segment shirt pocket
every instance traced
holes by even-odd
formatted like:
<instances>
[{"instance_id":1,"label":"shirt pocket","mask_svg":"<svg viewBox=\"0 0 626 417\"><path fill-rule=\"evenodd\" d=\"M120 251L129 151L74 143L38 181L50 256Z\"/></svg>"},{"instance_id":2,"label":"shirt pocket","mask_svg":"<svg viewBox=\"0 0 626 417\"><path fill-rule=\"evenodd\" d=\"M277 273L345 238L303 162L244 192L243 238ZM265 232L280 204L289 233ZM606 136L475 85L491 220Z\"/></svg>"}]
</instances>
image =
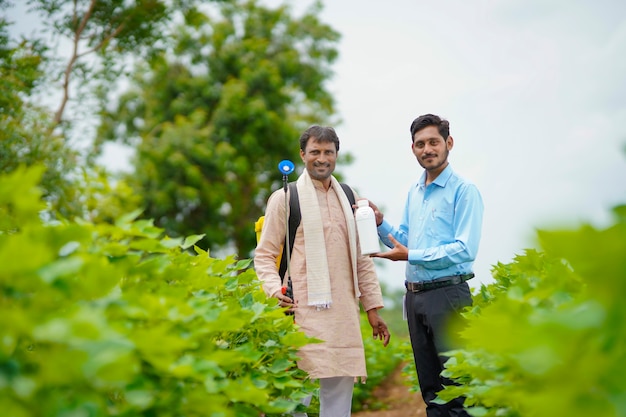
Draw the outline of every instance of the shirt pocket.
<instances>
[{"instance_id":1,"label":"shirt pocket","mask_svg":"<svg viewBox=\"0 0 626 417\"><path fill-rule=\"evenodd\" d=\"M429 217L427 221L428 226L427 228L430 238L439 243L450 243L454 236L453 224L454 216L454 212L452 207L445 205L440 207L430 208L428 215Z\"/></svg>"}]
</instances>

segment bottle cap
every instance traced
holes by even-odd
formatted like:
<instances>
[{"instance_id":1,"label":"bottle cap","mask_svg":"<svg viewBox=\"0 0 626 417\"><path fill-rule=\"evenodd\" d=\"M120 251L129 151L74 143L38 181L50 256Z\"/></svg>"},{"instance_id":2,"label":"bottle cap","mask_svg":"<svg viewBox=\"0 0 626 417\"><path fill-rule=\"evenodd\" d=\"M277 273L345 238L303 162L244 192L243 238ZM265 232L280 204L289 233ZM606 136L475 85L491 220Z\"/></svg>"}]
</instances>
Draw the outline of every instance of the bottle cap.
<instances>
[{"instance_id":1,"label":"bottle cap","mask_svg":"<svg viewBox=\"0 0 626 417\"><path fill-rule=\"evenodd\" d=\"M361 199L357 201L357 206L360 207L365 207L369 206L369 201L366 199Z\"/></svg>"}]
</instances>

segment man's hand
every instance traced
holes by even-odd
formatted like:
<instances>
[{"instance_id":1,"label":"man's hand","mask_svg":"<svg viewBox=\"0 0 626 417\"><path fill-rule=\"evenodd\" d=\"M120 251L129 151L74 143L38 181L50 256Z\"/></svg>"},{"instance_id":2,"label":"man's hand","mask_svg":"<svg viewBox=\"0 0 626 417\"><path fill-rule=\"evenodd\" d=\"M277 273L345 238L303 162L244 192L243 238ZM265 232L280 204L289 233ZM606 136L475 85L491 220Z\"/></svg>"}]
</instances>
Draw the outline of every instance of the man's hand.
<instances>
[{"instance_id":1,"label":"man's hand","mask_svg":"<svg viewBox=\"0 0 626 417\"><path fill-rule=\"evenodd\" d=\"M400 243L390 234L387 236L394 246L390 251L384 252L375 253L370 255L371 257L375 257L389 259L393 261L404 260L408 260L408 248Z\"/></svg>"},{"instance_id":2,"label":"man's hand","mask_svg":"<svg viewBox=\"0 0 626 417\"><path fill-rule=\"evenodd\" d=\"M383 221L384 215L378 208L370 199L369 201L369 205L373 210L375 215L376 225L379 226L381 225Z\"/></svg>"},{"instance_id":3,"label":"man's hand","mask_svg":"<svg viewBox=\"0 0 626 417\"><path fill-rule=\"evenodd\" d=\"M388 345L390 338L390 334L388 330L387 326L383 319L380 317L376 308L374 308L367 311L368 320L373 330L373 335L374 339L382 340L385 347Z\"/></svg>"},{"instance_id":4,"label":"man's hand","mask_svg":"<svg viewBox=\"0 0 626 417\"><path fill-rule=\"evenodd\" d=\"M287 296L282 294L281 292L278 292L273 295L279 300L279 306L281 307L288 308L288 312L292 312L296 307L297 309L297 303L294 302L291 298Z\"/></svg>"}]
</instances>

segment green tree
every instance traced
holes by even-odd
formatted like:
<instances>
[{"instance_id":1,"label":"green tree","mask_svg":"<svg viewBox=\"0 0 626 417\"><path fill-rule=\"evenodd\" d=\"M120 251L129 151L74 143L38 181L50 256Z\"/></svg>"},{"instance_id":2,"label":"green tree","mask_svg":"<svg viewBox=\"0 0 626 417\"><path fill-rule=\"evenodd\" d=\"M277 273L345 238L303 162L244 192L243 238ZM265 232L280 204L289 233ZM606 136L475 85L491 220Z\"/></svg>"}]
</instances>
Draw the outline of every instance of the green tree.
<instances>
[{"instance_id":1,"label":"green tree","mask_svg":"<svg viewBox=\"0 0 626 417\"><path fill-rule=\"evenodd\" d=\"M124 74L129 58L142 56L153 49L148 47L156 44L163 39L164 29L180 11L188 12L199 0L135 0L131 1L111 0L27 0L32 12L38 14L47 34L70 44L69 54L56 61L57 66L52 75L56 81L60 81L60 101L53 118L55 125L64 123L66 108L72 96L70 87L75 86L77 99L88 99L109 88L116 79Z\"/></svg>"},{"instance_id":2,"label":"green tree","mask_svg":"<svg viewBox=\"0 0 626 417\"><path fill-rule=\"evenodd\" d=\"M39 41L19 40L12 39L9 33L10 21L3 15L0 20L0 173L9 173L15 171L20 164L26 165L43 164L46 168L42 181L42 187L46 190L45 197L52 206L67 212L73 199L73 190L63 173L73 170L76 165L76 153L68 147L60 135L49 133L53 124L52 117L47 109L28 100L37 91L45 76L45 56L47 49L45 45ZM11 5L4 0L0 0L0 10L5 10Z\"/></svg>"},{"instance_id":3,"label":"green tree","mask_svg":"<svg viewBox=\"0 0 626 417\"><path fill-rule=\"evenodd\" d=\"M253 0L227 3L200 13L187 13L185 23L172 32L170 48L152 55L135 69L132 85L113 111L105 112L99 137L100 141L117 140L136 147L135 171L129 179L143 199L145 217L152 218L172 236L201 232L207 235L206 244L211 250L232 242L241 256L246 256L255 245L252 223L262 211L269 192L279 186L280 177L276 165L281 159L298 159L298 137L301 130L313 123L330 123L335 104L324 83L331 75L330 64L337 58L336 43L340 35L317 18L321 8L318 3L299 17L294 16L288 6L268 8Z\"/></svg>"},{"instance_id":4,"label":"green tree","mask_svg":"<svg viewBox=\"0 0 626 417\"><path fill-rule=\"evenodd\" d=\"M28 16L41 23L41 30L25 39L17 39L9 30L12 24L4 13L0 18L0 141L0 172L11 173L20 165L31 166L41 162L46 168L41 186L51 213L69 217L83 214L85 208L80 204L84 185L79 170L93 167L93 161L84 151L92 140L95 132L92 114L97 109L95 98L108 96L102 92L114 92L115 83L124 73L130 58L149 53L164 35L164 29L174 17L190 10L198 0L139 0L131 1L109 0L27 0ZM13 5L10 1L0 0L0 11L10 10Z\"/></svg>"}]
</instances>

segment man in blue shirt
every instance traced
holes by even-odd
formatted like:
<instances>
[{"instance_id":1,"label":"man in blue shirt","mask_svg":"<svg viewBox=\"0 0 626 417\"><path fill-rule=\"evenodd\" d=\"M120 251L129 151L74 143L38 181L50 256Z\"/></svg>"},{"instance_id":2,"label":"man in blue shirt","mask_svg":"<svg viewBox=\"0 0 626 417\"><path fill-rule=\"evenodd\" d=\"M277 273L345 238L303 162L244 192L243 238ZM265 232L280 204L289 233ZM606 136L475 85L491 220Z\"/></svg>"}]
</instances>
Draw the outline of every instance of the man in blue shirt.
<instances>
[{"instance_id":1,"label":"man in blue shirt","mask_svg":"<svg viewBox=\"0 0 626 417\"><path fill-rule=\"evenodd\" d=\"M406 268L406 283L407 291L405 303L411 342L422 396L427 406L427 417L470 416L463 408L463 398L458 398L443 405L433 403L437 392L453 382L439 375L447 358L441 354L455 347L449 343L449 320L460 312L463 308L472 304L471 292L466 281L474 276L472 266L477 254L482 227L483 205L481 196L476 186L457 175L449 165L448 156L455 142L449 132L449 122L431 113L416 118L411 125L412 150L418 162L425 170L418 182L410 188L401 223L397 229L385 220L375 204L369 202L376 215L379 237L391 250L371 255L395 261L401 260L408 261Z\"/></svg>"}]
</instances>

